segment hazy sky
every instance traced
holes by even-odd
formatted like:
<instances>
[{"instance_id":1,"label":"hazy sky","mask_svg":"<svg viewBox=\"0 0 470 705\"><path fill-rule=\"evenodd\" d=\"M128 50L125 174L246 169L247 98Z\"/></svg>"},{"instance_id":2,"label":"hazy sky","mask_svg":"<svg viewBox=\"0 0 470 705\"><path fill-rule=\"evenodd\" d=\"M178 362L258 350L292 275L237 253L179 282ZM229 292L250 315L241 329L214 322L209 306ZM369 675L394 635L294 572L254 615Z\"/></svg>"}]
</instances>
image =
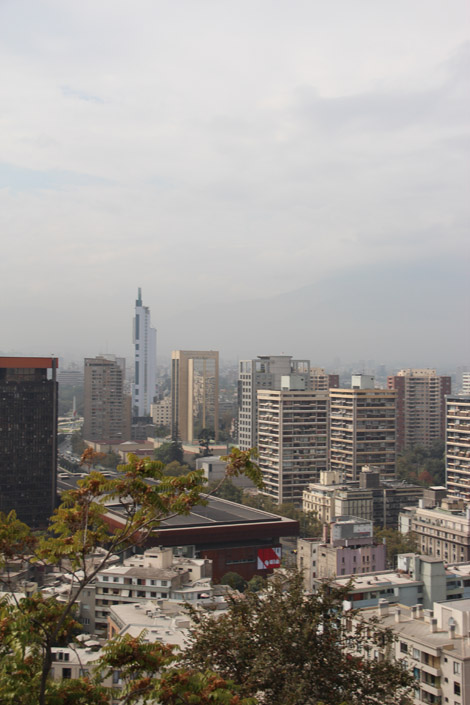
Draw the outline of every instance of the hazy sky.
<instances>
[{"instance_id":1,"label":"hazy sky","mask_svg":"<svg viewBox=\"0 0 470 705\"><path fill-rule=\"evenodd\" d=\"M434 277L438 263L447 262L434 286L444 297L455 263L469 262L469 170L470 7L467 0L400 0L392 2L373 0L125 0L0 0L0 175L2 351L64 354L78 358L103 352L130 353L133 304L139 285L159 333L159 350L166 355L173 348L206 347L191 337L190 319L211 332L206 344L228 356L281 352L312 356L295 338L295 327L276 349L260 349L264 336L238 344L227 334L232 322L223 315L224 305L245 304L248 322L253 301L274 298L324 280L327 287L358 270L406 268L407 276L427 262ZM448 359L470 364L468 348L454 349ZM323 354L348 358L348 351L325 347ZM369 345L362 358L386 357ZM410 349L415 356L420 333L418 322ZM401 341L400 358L407 359L407 341ZM309 325L304 310L298 328Z\"/></svg>"}]
</instances>

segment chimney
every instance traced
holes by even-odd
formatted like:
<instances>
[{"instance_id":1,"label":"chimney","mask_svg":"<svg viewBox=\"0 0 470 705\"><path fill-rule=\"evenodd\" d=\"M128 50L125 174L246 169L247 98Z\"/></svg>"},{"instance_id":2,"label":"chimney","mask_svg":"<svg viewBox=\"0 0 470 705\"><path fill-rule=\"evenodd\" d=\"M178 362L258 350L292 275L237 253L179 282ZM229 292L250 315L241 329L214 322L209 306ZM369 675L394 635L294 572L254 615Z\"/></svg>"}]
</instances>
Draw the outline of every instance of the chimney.
<instances>
[{"instance_id":1,"label":"chimney","mask_svg":"<svg viewBox=\"0 0 470 705\"><path fill-rule=\"evenodd\" d=\"M456 635L456 628L455 624L450 624L448 634L449 632L449 638L454 639Z\"/></svg>"},{"instance_id":2,"label":"chimney","mask_svg":"<svg viewBox=\"0 0 470 705\"><path fill-rule=\"evenodd\" d=\"M415 612L415 619L423 619L423 606L420 604L418 604L414 606Z\"/></svg>"},{"instance_id":3,"label":"chimney","mask_svg":"<svg viewBox=\"0 0 470 705\"><path fill-rule=\"evenodd\" d=\"M433 617L433 618L430 619L430 629L431 633L433 633L437 632L437 619Z\"/></svg>"},{"instance_id":4,"label":"chimney","mask_svg":"<svg viewBox=\"0 0 470 705\"><path fill-rule=\"evenodd\" d=\"M401 619L401 609L397 607L395 613L395 621L396 623L400 623Z\"/></svg>"},{"instance_id":5,"label":"chimney","mask_svg":"<svg viewBox=\"0 0 470 705\"><path fill-rule=\"evenodd\" d=\"M386 599L380 598L378 604L378 612L380 617L388 616L389 612L389 603Z\"/></svg>"}]
</instances>

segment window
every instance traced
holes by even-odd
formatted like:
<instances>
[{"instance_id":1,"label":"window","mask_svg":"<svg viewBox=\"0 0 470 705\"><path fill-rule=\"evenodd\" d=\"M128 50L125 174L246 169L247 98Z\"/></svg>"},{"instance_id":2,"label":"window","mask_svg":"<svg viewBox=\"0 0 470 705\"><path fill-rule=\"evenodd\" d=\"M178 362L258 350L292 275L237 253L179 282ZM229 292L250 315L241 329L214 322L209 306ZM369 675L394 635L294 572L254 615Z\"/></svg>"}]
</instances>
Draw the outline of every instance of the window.
<instances>
[{"instance_id":1,"label":"window","mask_svg":"<svg viewBox=\"0 0 470 705\"><path fill-rule=\"evenodd\" d=\"M62 671L62 678L65 679L71 679L71 668L63 668Z\"/></svg>"},{"instance_id":2,"label":"window","mask_svg":"<svg viewBox=\"0 0 470 705\"><path fill-rule=\"evenodd\" d=\"M403 653L408 653L408 644L404 642L400 642L400 652Z\"/></svg>"},{"instance_id":3,"label":"window","mask_svg":"<svg viewBox=\"0 0 470 705\"><path fill-rule=\"evenodd\" d=\"M454 662L453 665L453 673L456 674L460 674L461 670L461 664L458 662Z\"/></svg>"},{"instance_id":4,"label":"window","mask_svg":"<svg viewBox=\"0 0 470 705\"><path fill-rule=\"evenodd\" d=\"M420 659L421 655L421 653L418 649L414 648L413 649L413 658L418 659Z\"/></svg>"}]
</instances>

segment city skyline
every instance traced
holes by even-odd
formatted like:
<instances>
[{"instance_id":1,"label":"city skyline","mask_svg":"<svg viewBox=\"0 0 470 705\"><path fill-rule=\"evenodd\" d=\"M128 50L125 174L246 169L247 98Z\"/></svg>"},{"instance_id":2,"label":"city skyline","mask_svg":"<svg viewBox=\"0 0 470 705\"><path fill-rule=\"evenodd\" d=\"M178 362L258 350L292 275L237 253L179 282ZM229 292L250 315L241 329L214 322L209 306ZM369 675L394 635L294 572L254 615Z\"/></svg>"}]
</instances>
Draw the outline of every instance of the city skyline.
<instances>
[{"instance_id":1,"label":"city skyline","mask_svg":"<svg viewBox=\"0 0 470 705\"><path fill-rule=\"evenodd\" d=\"M77 360L107 352L131 359L128 322L136 287L141 286L159 332L159 355L168 360L172 349L217 349L223 359L247 359L259 354L288 352L324 365L338 356L351 360L367 358L398 366L439 367L468 364L470 354L469 327L461 325L468 315L468 130L470 30L468 3L458 0L449 5L433 0L380 5L364 0L355 3L294 0L288 7L262 0L258 3L195 3L142 2L139 14L125 2L66 4L52 0L45 5L21 0L0 7L0 69L4 90L0 172L0 206L5 236L1 289L3 354L55 355Z\"/></svg>"}]
</instances>

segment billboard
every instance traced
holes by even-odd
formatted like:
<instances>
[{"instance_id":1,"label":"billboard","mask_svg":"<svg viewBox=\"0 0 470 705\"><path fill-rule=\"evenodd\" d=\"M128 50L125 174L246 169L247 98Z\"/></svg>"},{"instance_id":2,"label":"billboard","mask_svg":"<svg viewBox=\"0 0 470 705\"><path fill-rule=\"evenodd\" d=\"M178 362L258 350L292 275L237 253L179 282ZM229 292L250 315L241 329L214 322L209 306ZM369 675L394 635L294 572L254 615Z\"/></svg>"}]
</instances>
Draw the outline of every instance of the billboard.
<instances>
[{"instance_id":1,"label":"billboard","mask_svg":"<svg viewBox=\"0 0 470 705\"><path fill-rule=\"evenodd\" d=\"M275 568L279 568L281 564L281 547L274 547L270 548L258 549L257 560L257 570L270 570Z\"/></svg>"}]
</instances>

